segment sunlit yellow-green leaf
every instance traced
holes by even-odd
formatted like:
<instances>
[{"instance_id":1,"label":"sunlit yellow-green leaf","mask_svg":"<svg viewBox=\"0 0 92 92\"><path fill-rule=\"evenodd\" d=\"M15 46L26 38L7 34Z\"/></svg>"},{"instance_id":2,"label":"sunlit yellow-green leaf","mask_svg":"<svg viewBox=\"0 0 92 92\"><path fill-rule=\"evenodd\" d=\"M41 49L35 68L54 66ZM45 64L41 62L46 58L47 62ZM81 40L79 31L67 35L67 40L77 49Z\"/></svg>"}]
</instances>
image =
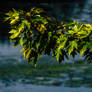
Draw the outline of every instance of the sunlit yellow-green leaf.
<instances>
[{"instance_id":1,"label":"sunlit yellow-green leaf","mask_svg":"<svg viewBox=\"0 0 92 92\"><path fill-rule=\"evenodd\" d=\"M56 56L57 62L59 62L59 58L61 53L61 51L57 49L56 52Z\"/></svg>"},{"instance_id":2,"label":"sunlit yellow-green leaf","mask_svg":"<svg viewBox=\"0 0 92 92\"><path fill-rule=\"evenodd\" d=\"M30 48L27 52L25 57L28 58L31 52Z\"/></svg>"},{"instance_id":3,"label":"sunlit yellow-green leaf","mask_svg":"<svg viewBox=\"0 0 92 92\"><path fill-rule=\"evenodd\" d=\"M3 20L6 21L7 21L11 18L9 17L7 17Z\"/></svg>"},{"instance_id":4,"label":"sunlit yellow-green leaf","mask_svg":"<svg viewBox=\"0 0 92 92\"><path fill-rule=\"evenodd\" d=\"M13 12L11 11L7 12L9 13L5 13L5 15L10 16L14 15L13 14Z\"/></svg>"},{"instance_id":5,"label":"sunlit yellow-green leaf","mask_svg":"<svg viewBox=\"0 0 92 92\"><path fill-rule=\"evenodd\" d=\"M84 45L82 49L80 51L80 55L84 55L83 54L87 49L87 45Z\"/></svg>"},{"instance_id":6,"label":"sunlit yellow-green leaf","mask_svg":"<svg viewBox=\"0 0 92 92\"><path fill-rule=\"evenodd\" d=\"M30 18L31 15L29 11L28 13L27 11L26 16L29 16Z\"/></svg>"},{"instance_id":7,"label":"sunlit yellow-green leaf","mask_svg":"<svg viewBox=\"0 0 92 92\"><path fill-rule=\"evenodd\" d=\"M38 58L44 54L47 55L51 55L55 57L56 57L57 61L59 62L63 60L64 60L65 56L67 59L69 55L72 55L73 57L78 53L80 53L80 55L84 55L86 54L88 56L86 53L88 52L89 53L92 48L92 26L89 24L81 23L71 20L59 21L55 18L50 16L47 16L46 12L43 11L45 10L38 8L31 8L29 12L27 11L18 10L18 11L14 9L6 14L5 22L6 21L8 20L11 26L11 30L9 32L11 36L10 35L10 40L14 43L14 47L21 45L22 50L21 51L26 59L28 59L28 61L29 63L33 61L34 67L36 67L36 63Z\"/></svg>"},{"instance_id":8,"label":"sunlit yellow-green leaf","mask_svg":"<svg viewBox=\"0 0 92 92\"><path fill-rule=\"evenodd\" d=\"M36 43L36 46L37 50L40 45L40 43Z\"/></svg>"},{"instance_id":9,"label":"sunlit yellow-green leaf","mask_svg":"<svg viewBox=\"0 0 92 92\"><path fill-rule=\"evenodd\" d=\"M91 27L91 24L85 24L86 27Z\"/></svg>"},{"instance_id":10,"label":"sunlit yellow-green leaf","mask_svg":"<svg viewBox=\"0 0 92 92\"><path fill-rule=\"evenodd\" d=\"M17 32L13 34L10 36L10 39L13 39L19 36L20 32Z\"/></svg>"},{"instance_id":11,"label":"sunlit yellow-green leaf","mask_svg":"<svg viewBox=\"0 0 92 92\"><path fill-rule=\"evenodd\" d=\"M23 52L25 49L26 48L22 48L20 52Z\"/></svg>"},{"instance_id":12,"label":"sunlit yellow-green leaf","mask_svg":"<svg viewBox=\"0 0 92 92\"><path fill-rule=\"evenodd\" d=\"M59 45L58 50L62 49L62 47L63 49L67 41L67 38L66 37L62 37L64 38L60 41L62 41Z\"/></svg>"},{"instance_id":13,"label":"sunlit yellow-green leaf","mask_svg":"<svg viewBox=\"0 0 92 92\"><path fill-rule=\"evenodd\" d=\"M75 47L77 50L78 45L76 40L74 41L69 42L69 46L68 53L70 56L73 51Z\"/></svg>"},{"instance_id":14,"label":"sunlit yellow-green leaf","mask_svg":"<svg viewBox=\"0 0 92 92\"><path fill-rule=\"evenodd\" d=\"M23 38L24 37L20 38L20 45L23 46Z\"/></svg>"},{"instance_id":15,"label":"sunlit yellow-green leaf","mask_svg":"<svg viewBox=\"0 0 92 92\"><path fill-rule=\"evenodd\" d=\"M18 31L14 29L10 29L12 30L8 32L11 34L13 34L17 32Z\"/></svg>"},{"instance_id":16,"label":"sunlit yellow-green leaf","mask_svg":"<svg viewBox=\"0 0 92 92\"><path fill-rule=\"evenodd\" d=\"M12 25L16 23L16 22L19 18L19 16L16 16L15 18L10 21L11 26Z\"/></svg>"},{"instance_id":17,"label":"sunlit yellow-green leaf","mask_svg":"<svg viewBox=\"0 0 92 92\"><path fill-rule=\"evenodd\" d=\"M76 24L73 29L75 33L78 31L78 26Z\"/></svg>"},{"instance_id":18,"label":"sunlit yellow-green leaf","mask_svg":"<svg viewBox=\"0 0 92 92\"><path fill-rule=\"evenodd\" d=\"M19 25L18 29L20 32L24 30L24 24L23 23Z\"/></svg>"},{"instance_id":19,"label":"sunlit yellow-green leaf","mask_svg":"<svg viewBox=\"0 0 92 92\"><path fill-rule=\"evenodd\" d=\"M11 20L10 24L12 25L13 24L16 22L16 19L12 19L14 20Z\"/></svg>"},{"instance_id":20,"label":"sunlit yellow-green leaf","mask_svg":"<svg viewBox=\"0 0 92 92\"><path fill-rule=\"evenodd\" d=\"M79 34L77 35L84 34L84 31L81 31L76 34Z\"/></svg>"},{"instance_id":21,"label":"sunlit yellow-green leaf","mask_svg":"<svg viewBox=\"0 0 92 92\"><path fill-rule=\"evenodd\" d=\"M29 30L31 26L30 24L31 23L26 20L23 20L22 23L24 23L25 27L26 25Z\"/></svg>"},{"instance_id":22,"label":"sunlit yellow-green leaf","mask_svg":"<svg viewBox=\"0 0 92 92\"><path fill-rule=\"evenodd\" d=\"M36 69L37 64L35 62L34 66Z\"/></svg>"}]
</instances>

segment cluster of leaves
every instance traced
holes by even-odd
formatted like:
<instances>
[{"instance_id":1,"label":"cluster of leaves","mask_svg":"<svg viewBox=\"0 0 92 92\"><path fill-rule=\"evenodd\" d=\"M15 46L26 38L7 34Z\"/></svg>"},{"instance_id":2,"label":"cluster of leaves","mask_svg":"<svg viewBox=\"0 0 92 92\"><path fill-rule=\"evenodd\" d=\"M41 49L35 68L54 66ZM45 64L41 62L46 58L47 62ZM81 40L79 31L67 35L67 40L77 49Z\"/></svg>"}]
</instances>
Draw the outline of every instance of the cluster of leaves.
<instances>
[{"instance_id":1,"label":"cluster of leaves","mask_svg":"<svg viewBox=\"0 0 92 92\"><path fill-rule=\"evenodd\" d=\"M16 11L18 10L13 9L13 11L8 11L10 12L6 13L7 17L5 18L6 22L8 19L11 26L11 30L8 32L11 34L10 39L14 44L15 47L21 45L23 54L25 58L27 58L29 63L33 61L34 62L34 66L36 66L37 58L45 54L46 55L50 55L55 56L58 62L62 62L66 56L67 59L71 54L73 57L78 53L80 53L80 55L89 55L87 54L92 48L92 26L89 24L85 24L79 23L75 21L68 21L60 22L55 19L56 18L50 17L48 16L46 12L42 9L38 8L33 8L28 12L27 12L20 10Z\"/></svg>"}]
</instances>

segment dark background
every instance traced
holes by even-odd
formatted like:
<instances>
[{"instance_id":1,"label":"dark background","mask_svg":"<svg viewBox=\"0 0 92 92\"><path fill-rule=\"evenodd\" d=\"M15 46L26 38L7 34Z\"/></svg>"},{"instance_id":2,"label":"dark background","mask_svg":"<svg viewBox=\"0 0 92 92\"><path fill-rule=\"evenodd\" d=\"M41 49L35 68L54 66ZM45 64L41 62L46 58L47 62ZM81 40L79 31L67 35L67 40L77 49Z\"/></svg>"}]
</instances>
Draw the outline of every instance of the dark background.
<instances>
[{"instance_id":1,"label":"dark background","mask_svg":"<svg viewBox=\"0 0 92 92\"><path fill-rule=\"evenodd\" d=\"M4 43L5 40L6 42L6 39L9 39L9 33L8 35L9 27L9 26L7 22L4 22L5 13L9 11L10 10L12 10L12 8L18 9L22 9L26 11L29 11L30 9L31 8L35 6L35 7L42 8L46 10L48 14L56 18L61 21L64 19L70 19L74 17L74 15L78 15L79 13L79 17L82 13L87 0L9 0L7 1L3 0L1 1L0 2L0 41ZM78 12L74 12L76 11L77 8L78 10Z\"/></svg>"}]
</instances>

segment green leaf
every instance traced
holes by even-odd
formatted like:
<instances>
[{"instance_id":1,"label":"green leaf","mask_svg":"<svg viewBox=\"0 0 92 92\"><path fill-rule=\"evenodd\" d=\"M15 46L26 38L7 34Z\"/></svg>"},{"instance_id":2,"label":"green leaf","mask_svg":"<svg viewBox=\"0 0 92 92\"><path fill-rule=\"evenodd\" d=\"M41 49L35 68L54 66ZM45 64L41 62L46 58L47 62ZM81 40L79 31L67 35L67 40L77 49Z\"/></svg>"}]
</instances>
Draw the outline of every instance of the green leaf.
<instances>
[{"instance_id":1,"label":"green leaf","mask_svg":"<svg viewBox=\"0 0 92 92\"><path fill-rule=\"evenodd\" d=\"M92 49L92 26L89 24L85 24L73 21L65 21L61 23L61 22L52 17L48 17L44 11L40 9L36 8L32 8L29 12L26 13L25 11L18 10L13 9L13 11L9 11L9 13L6 13L7 16L5 20L7 21L8 20L10 21L11 29L9 33L11 34L10 39L14 44L15 47L19 45L21 45L22 49L23 50L21 50L25 58L28 59L28 62L32 62L33 61L35 67L36 67L36 63L38 58L38 56L42 55L44 53L45 55L49 55L51 54L56 57L57 61L59 62L65 59L63 58L66 57L68 58L68 54L73 56L74 57L79 51L80 55L83 55L84 51L86 53L87 51Z\"/></svg>"},{"instance_id":2,"label":"green leaf","mask_svg":"<svg viewBox=\"0 0 92 92\"><path fill-rule=\"evenodd\" d=\"M8 32L11 34L13 34L17 32L17 30L13 29L12 30Z\"/></svg>"},{"instance_id":3,"label":"green leaf","mask_svg":"<svg viewBox=\"0 0 92 92\"><path fill-rule=\"evenodd\" d=\"M75 25L73 29L75 33L79 31L77 30L79 30L77 25Z\"/></svg>"},{"instance_id":4,"label":"green leaf","mask_svg":"<svg viewBox=\"0 0 92 92\"><path fill-rule=\"evenodd\" d=\"M87 45L89 49L92 49L92 37L89 41L88 43L87 41Z\"/></svg>"},{"instance_id":5,"label":"green leaf","mask_svg":"<svg viewBox=\"0 0 92 92\"><path fill-rule=\"evenodd\" d=\"M12 19L10 22L11 26L13 24L15 24L16 20L17 19Z\"/></svg>"},{"instance_id":6,"label":"green leaf","mask_svg":"<svg viewBox=\"0 0 92 92\"><path fill-rule=\"evenodd\" d=\"M76 47L77 50L78 45L76 40L72 41L70 41L69 44L68 48L69 46L68 53L70 56L71 54Z\"/></svg>"},{"instance_id":7,"label":"green leaf","mask_svg":"<svg viewBox=\"0 0 92 92\"><path fill-rule=\"evenodd\" d=\"M19 33L20 32L24 30L24 25L25 24L21 23L18 28Z\"/></svg>"},{"instance_id":8,"label":"green leaf","mask_svg":"<svg viewBox=\"0 0 92 92\"><path fill-rule=\"evenodd\" d=\"M48 36L51 37L52 36L52 32L48 32Z\"/></svg>"},{"instance_id":9,"label":"green leaf","mask_svg":"<svg viewBox=\"0 0 92 92\"><path fill-rule=\"evenodd\" d=\"M29 57L31 53L31 49L27 49L29 50L26 52L26 58L28 58Z\"/></svg>"},{"instance_id":10,"label":"green leaf","mask_svg":"<svg viewBox=\"0 0 92 92\"><path fill-rule=\"evenodd\" d=\"M84 45L82 49L80 51L80 55L84 55L83 54L87 49L87 45Z\"/></svg>"},{"instance_id":11,"label":"green leaf","mask_svg":"<svg viewBox=\"0 0 92 92\"><path fill-rule=\"evenodd\" d=\"M36 46L37 50L40 45L40 43L36 43Z\"/></svg>"},{"instance_id":12,"label":"green leaf","mask_svg":"<svg viewBox=\"0 0 92 92\"><path fill-rule=\"evenodd\" d=\"M5 13L5 15L10 16L14 15L13 14L13 12L11 11L7 12L9 13Z\"/></svg>"},{"instance_id":13,"label":"green leaf","mask_svg":"<svg viewBox=\"0 0 92 92\"><path fill-rule=\"evenodd\" d=\"M26 27L27 25L28 30L30 30L31 25L29 21L28 23L28 20L22 20L22 22Z\"/></svg>"},{"instance_id":14,"label":"green leaf","mask_svg":"<svg viewBox=\"0 0 92 92\"><path fill-rule=\"evenodd\" d=\"M40 22L44 24L47 24L48 23L47 19L39 16L34 16L34 18L32 20L33 24L35 22Z\"/></svg>"},{"instance_id":15,"label":"green leaf","mask_svg":"<svg viewBox=\"0 0 92 92\"><path fill-rule=\"evenodd\" d=\"M37 63L34 63L34 67L36 68L37 67Z\"/></svg>"},{"instance_id":16,"label":"green leaf","mask_svg":"<svg viewBox=\"0 0 92 92\"><path fill-rule=\"evenodd\" d=\"M13 38L19 37L20 33L21 32L17 32L13 34L10 36L10 39L15 39Z\"/></svg>"},{"instance_id":17,"label":"green leaf","mask_svg":"<svg viewBox=\"0 0 92 92\"><path fill-rule=\"evenodd\" d=\"M61 51L57 49L56 52L56 56L57 62L59 62L59 58L60 58Z\"/></svg>"},{"instance_id":18,"label":"green leaf","mask_svg":"<svg viewBox=\"0 0 92 92\"><path fill-rule=\"evenodd\" d=\"M20 38L20 43L23 48L23 37Z\"/></svg>"},{"instance_id":19,"label":"green leaf","mask_svg":"<svg viewBox=\"0 0 92 92\"><path fill-rule=\"evenodd\" d=\"M4 21L8 21L10 18L11 17L5 17Z\"/></svg>"},{"instance_id":20,"label":"green leaf","mask_svg":"<svg viewBox=\"0 0 92 92\"><path fill-rule=\"evenodd\" d=\"M59 45L58 50L62 49L62 47L63 49L67 41L67 39L68 38L64 37L61 39L61 43Z\"/></svg>"}]
</instances>

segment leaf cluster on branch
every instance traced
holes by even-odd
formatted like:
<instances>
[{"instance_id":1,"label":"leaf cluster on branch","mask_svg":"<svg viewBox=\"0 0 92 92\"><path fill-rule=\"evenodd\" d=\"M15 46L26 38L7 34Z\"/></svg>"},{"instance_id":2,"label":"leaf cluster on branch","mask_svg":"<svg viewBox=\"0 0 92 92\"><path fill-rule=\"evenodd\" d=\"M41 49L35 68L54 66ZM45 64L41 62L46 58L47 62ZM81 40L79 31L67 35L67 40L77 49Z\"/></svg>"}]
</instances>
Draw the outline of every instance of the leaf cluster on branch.
<instances>
[{"instance_id":1,"label":"leaf cluster on branch","mask_svg":"<svg viewBox=\"0 0 92 92\"><path fill-rule=\"evenodd\" d=\"M47 15L47 12L42 9L38 8L33 8L28 12L21 10L17 10L13 9L13 10L6 13L7 17L5 19L6 22L8 20L11 26L11 30L8 32L11 34L10 39L14 44L15 48L16 47L20 45L21 45L23 54L26 59L28 59L28 61L30 64L33 60L34 64L34 66L36 66L37 58L43 55L51 55L55 57L59 63L63 61L65 57L68 58L71 54L73 57L78 53L80 53L80 55L84 55L89 61L89 59L92 60L89 57L91 52L90 52L92 48L92 26L89 24L85 24L74 21L73 20L69 21L64 21L60 22L54 18Z\"/></svg>"}]
</instances>

